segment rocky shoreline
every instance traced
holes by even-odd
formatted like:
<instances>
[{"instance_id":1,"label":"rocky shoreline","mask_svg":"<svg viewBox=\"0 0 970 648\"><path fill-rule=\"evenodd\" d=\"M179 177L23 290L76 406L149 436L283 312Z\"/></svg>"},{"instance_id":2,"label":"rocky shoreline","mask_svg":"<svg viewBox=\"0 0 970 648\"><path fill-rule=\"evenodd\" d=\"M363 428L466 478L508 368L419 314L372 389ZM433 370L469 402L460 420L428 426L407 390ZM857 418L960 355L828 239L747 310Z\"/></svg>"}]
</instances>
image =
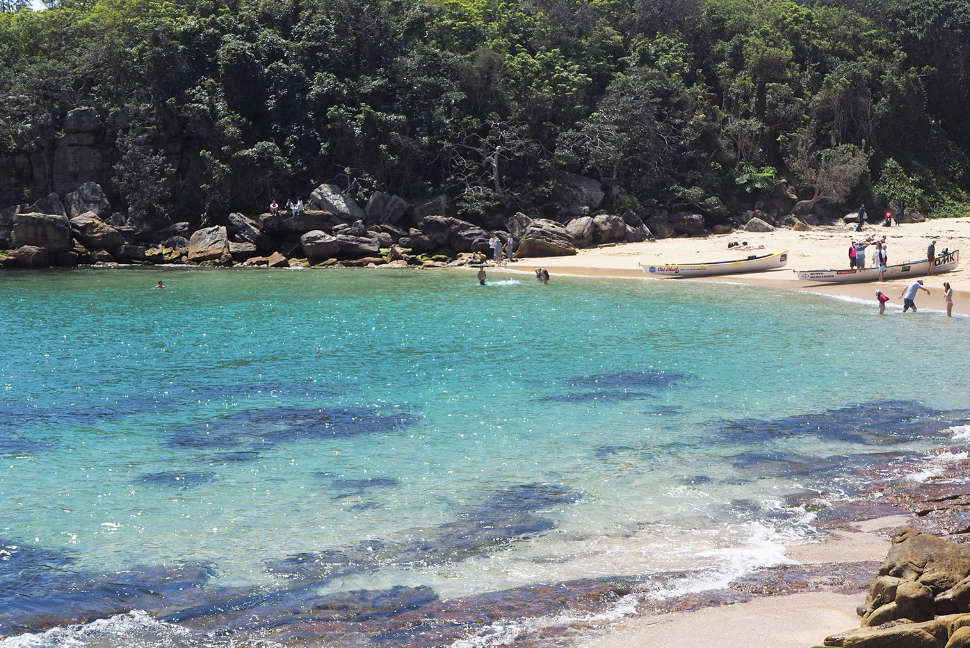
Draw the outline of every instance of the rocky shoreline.
<instances>
[{"instance_id":1,"label":"rocky shoreline","mask_svg":"<svg viewBox=\"0 0 970 648\"><path fill-rule=\"evenodd\" d=\"M734 231L767 232L781 226L804 232L813 225L839 218L835 213L805 212L791 195L780 196L772 202L716 224L696 213L657 210L644 219L630 210L621 215L597 211L604 194L590 179L576 177L574 197L554 218L533 218L520 212L481 225L451 216L453 206L445 195L418 204L379 191L372 193L363 208L335 185L321 184L309 195L306 208L254 214L229 213L222 223L198 227L189 222L164 223L115 211L101 186L89 181L62 195L52 193L32 203L0 208L0 268L74 267L80 265L141 264L177 264L226 267L359 267L364 266L439 267L471 264L491 257L490 238L494 235L505 245L511 236L517 258L574 255L581 248L675 237L698 237ZM843 218L855 220L854 212Z\"/></svg>"}]
</instances>

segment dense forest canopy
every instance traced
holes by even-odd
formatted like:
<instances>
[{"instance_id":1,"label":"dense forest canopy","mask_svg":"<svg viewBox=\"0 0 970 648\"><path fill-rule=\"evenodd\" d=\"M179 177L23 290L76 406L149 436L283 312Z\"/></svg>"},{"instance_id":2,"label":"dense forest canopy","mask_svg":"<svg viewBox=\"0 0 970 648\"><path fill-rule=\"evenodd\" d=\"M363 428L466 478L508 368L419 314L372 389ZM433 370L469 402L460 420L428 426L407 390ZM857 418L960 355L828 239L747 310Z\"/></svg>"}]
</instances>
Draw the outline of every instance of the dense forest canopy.
<instances>
[{"instance_id":1,"label":"dense forest canopy","mask_svg":"<svg viewBox=\"0 0 970 648\"><path fill-rule=\"evenodd\" d=\"M566 171L601 180L612 209L688 208L717 219L787 182L802 199L834 203L863 199L879 205L902 204L935 216L965 214L970 176L970 5L964 0L855 0L812 2L781 0L287 0L64 0L42 13L23 9L0 14L0 93L0 156L38 155L60 134L68 110L95 106L107 126L105 189L131 211L209 222L223 221L230 210L259 211L274 197L303 196L318 183L331 181L363 199L375 189L413 199L447 193L461 217L478 222L517 210L538 214L556 210L557 179Z\"/></svg>"}]
</instances>

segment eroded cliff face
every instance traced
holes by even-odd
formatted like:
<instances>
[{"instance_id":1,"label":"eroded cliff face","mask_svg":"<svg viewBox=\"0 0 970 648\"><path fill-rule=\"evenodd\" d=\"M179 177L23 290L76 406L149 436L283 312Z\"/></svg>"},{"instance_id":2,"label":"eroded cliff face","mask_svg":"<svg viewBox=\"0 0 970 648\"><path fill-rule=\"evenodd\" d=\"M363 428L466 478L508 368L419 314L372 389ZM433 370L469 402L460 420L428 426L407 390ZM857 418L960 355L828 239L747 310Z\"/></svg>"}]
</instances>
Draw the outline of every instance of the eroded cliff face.
<instances>
[{"instance_id":1,"label":"eroded cliff face","mask_svg":"<svg viewBox=\"0 0 970 648\"><path fill-rule=\"evenodd\" d=\"M22 142L13 153L0 154L0 205L9 205L26 202L49 193L67 194L86 182L92 181L107 187L111 174L113 141L107 135L104 122L94 107L79 107L68 112L59 128L52 125L36 127L32 141Z\"/></svg>"}]
</instances>

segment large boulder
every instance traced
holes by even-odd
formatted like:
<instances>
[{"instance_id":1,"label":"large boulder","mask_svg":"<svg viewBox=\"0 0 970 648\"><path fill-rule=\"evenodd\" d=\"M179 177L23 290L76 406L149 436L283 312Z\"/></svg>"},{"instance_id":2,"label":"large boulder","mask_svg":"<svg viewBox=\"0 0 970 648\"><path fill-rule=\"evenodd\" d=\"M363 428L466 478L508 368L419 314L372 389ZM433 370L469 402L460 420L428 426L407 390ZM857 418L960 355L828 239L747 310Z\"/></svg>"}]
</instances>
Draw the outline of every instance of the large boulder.
<instances>
[{"instance_id":1,"label":"large boulder","mask_svg":"<svg viewBox=\"0 0 970 648\"><path fill-rule=\"evenodd\" d=\"M44 247L48 252L53 253L73 248L70 223L66 216L55 214L31 213L20 213L13 217L12 239L11 243L15 247L20 247L26 245Z\"/></svg>"},{"instance_id":2,"label":"large boulder","mask_svg":"<svg viewBox=\"0 0 970 648\"><path fill-rule=\"evenodd\" d=\"M706 222L703 215L686 212L678 212L671 215L668 220L669 224L678 235L684 234L690 236L703 236L707 234Z\"/></svg>"},{"instance_id":3,"label":"large boulder","mask_svg":"<svg viewBox=\"0 0 970 648\"><path fill-rule=\"evenodd\" d=\"M339 256L342 258L352 258L371 257L378 256L379 252L379 241L375 238L359 237L350 235L338 234L336 237L339 247Z\"/></svg>"},{"instance_id":4,"label":"large boulder","mask_svg":"<svg viewBox=\"0 0 970 648\"><path fill-rule=\"evenodd\" d=\"M240 213L230 213L228 217L228 230L231 241L250 243L256 246L257 249L263 252L269 252L273 251L273 245L271 240L261 230L258 226L257 222Z\"/></svg>"},{"instance_id":5,"label":"large boulder","mask_svg":"<svg viewBox=\"0 0 970 648\"><path fill-rule=\"evenodd\" d=\"M744 227L745 231L752 232L770 232L775 230L775 227L758 217L754 217L747 221Z\"/></svg>"},{"instance_id":6,"label":"large boulder","mask_svg":"<svg viewBox=\"0 0 970 648\"><path fill-rule=\"evenodd\" d=\"M409 203L399 196L378 191L371 194L365 207L366 223L371 224L384 224L395 225L400 222L409 207Z\"/></svg>"},{"instance_id":7,"label":"large boulder","mask_svg":"<svg viewBox=\"0 0 970 648\"><path fill-rule=\"evenodd\" d=\"M655 238L667 238L675 236L676 232L669 221L668 213L662 210L650 215L647 219L646 223Z\"/></svg>"},{"instance_id":8,"label":"large boulder","mask_svg":"<svg viewBox=\"0 0 970 648\"><path fill-rule=\"evenodd\" d=\"M311 259L324 259L337 257L340 252L340 243L336 237L319 230L313 230L302 235L300 239L304 255Z\"/></svg>"},{"instance_id":9,"label":"large boulder","mask_svg":"<svg viewBox=\"0 0 970 648\"><path fill-rule=\"evenodd\" d=\"M95 212L91 211L74 217L70 219L70 224L80 240L90 249L113 249L125 243L125 239L118 230L101 220Z\"/></svg>"},{"instance_id":10,"label":"large boulder","mask_svg":"<svg viewBox=\"0 0 970 648\"><path fill-rule=\"evenodd\" d=\"M56 193L51 193L46 196L39 199L27 207L19 210L24 213L36 213L51 214L67 216L66 210L58 194Z\"/></svg>"},{"instance_id":11,"label":"large boulder","mask_svg":"<svg viewBox=\"0 0 970 648\"><path fill-rule=\"evenodd\" d=\"M599 208L603 201L605 194L602 187L602 183L594 179L571 173L563 173L559 176L555 194L555 198L566 214L571 216L586 215Z\"/></svg>"},{"instance_id":12,"label":"large boulder","mask_svg":"<svg viewBox=\"0 0 970 648\"><path fill-rule=\"evenodd\" d=\"M188 261L195 263L210 261L224 262L230 259L227 230L223 225L199 229L194 232L189 240L188 255Z\"/></svg>"},{"instance_id":13,"label":"large boulder","mask_svg":"<svg viewBox=\"0 0 970 648\"><path fill-rule=\"evenodd\" d=\"M112 214L110 204L101 186L94 182L85 182L75 190L67 194L64 199L64 204L69 218L73 218L92 211L99 219Z\"/></svg>"},{"instance_id":14,"label":"large boulder","mask_svg":"<svg viewBox=\"0 0 970 648\"><path fill-rule=\"evenodd\" d=\"M917 211L910 211L906 210L897 220L897 223L903 224L924 222L926 218L923 214Z\"/></svg>"},{"instance_id":15,"label":"large boulder","mask_svg":"<svg viewBox=\"0 0 970 648\"><path fill-rule=\"evenodd\" d=\"M13 267L29 269L36 269L49 267L50 264L48 251L42 247L30 245L24 245L10 251L3 261L5 267Z\"/></svg>"},{"instance_id":16,"label":"large boulder","mask_svg":"<svg viewBox=\"0 0 970 648\"><path fill-rule=\"evenodd\" d=\"M277 218L267 214L267 218L260 217L260 227L266 231L275 231L282 235L301 235L306 232L318 229L328 229L343 222L343 217L328 211L314 210L306 210L295 214L288 211L281 212Z\"/></svg>"},{"instance_id":17,"label":"large boulder","mask_svg":"<svg viewBox=\"0 0 970 648\"><path fill-rule=\"evenodd\" d=\"M411 215L414 223L420 222L424 217L432 215L446 216L451 213L451 204L447 196L442 194L435 197L424 200L414 204L411 209Z\"/></svg>"},{"instance_id":18,"label":"large boulder","mask_svg":"<svg viewBox=\"0 0 970 648\"><path fill-rule=\"evenodd\" d=\"M596 227L593 217L587 216L580 216L570 220L565 226L568 233L579 247L590 247L596 244Z\"/></svg>"},{"instance_id":19,"label":"large boulder","mask_svg":"<svg viewBox=\"0 0 970 648\"><path fill-rule=\"evenodd\" d=\"M430 215L423 218L419 225L420 230L429 238L437 250L450 251L454 253L467 252L488 252L489 233L477 225L457 218L435 215Z\"/></svg>"},{"instance_id":20,"label":"large boulder","mask_svg":"<svg viewBox=\"0 0 970 648\"><path fill-rule=\"evenodd\" d=\"M336 185L322 184L311 192L308 203L312 207L318 210L332 213L346 220L356 220L365 218L365 213L350 196L346 195Z\"/></svg>"},{"instance_id":21,"label":"large boulder","mask_svg":"<svg viewBox=\"0 0 970 648\"><path fill-rule=\"evenodd\" d=\"M526 257L557 256L577 254L577 250L573 239L564 226L557 222L546 219L535 219L530 224L518 244L516 255L521 258Z\"/></svg>"},{"instance_id":22,"label":"large boulder","mask_svg":"<svg viewBox=\"0 0 970 648\"><path fill-rule=\"evenodd\" d=\"M515 239L521 239L525 232L527 230L533 219L524 213L522 212L516 212L505 221L505 228Z\"/></svg>"},{"instance_id":23,"label":"large boulder","mask_svg":"<svg viewBox=\"0 0 970 648\"><path fill-rule=\"evenodd\" d=\"M626 236L626 224L624 220L621 216L613 214L598 214L593 217L594 231L594 239L596 243L600 244L620 242L624 241Z\"/></svg>"}]
</instances>

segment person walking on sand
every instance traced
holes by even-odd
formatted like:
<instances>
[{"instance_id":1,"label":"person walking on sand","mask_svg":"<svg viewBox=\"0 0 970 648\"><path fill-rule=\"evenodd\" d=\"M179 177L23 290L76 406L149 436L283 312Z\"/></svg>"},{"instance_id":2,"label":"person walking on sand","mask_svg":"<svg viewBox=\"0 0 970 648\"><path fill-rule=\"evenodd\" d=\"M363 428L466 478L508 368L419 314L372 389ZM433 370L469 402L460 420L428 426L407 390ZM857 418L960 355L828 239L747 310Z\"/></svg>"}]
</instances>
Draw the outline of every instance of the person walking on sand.
<instances>
[{"instance_id":1,"label":"person walking on sand","mask_svg":"<svg viewBox=\"0 0 970 648\"><path fill-rule=\"evenodd\" d=\"M927 249L927 257L929 269L929 274L933 274L934 269L936 264L935 245L936 241L933 239Z\"/></svg>"},{"instance_id":2,"label":"person walking on sand","mask_svg":"<svg viewBox=\"0 0 970 648\"><path fill-rule=\"evenodd\" d=\"M952 317L953 301L953 291L949 283L950 282L944 282L943 285L944 291L944 295L947 317Z\"/></svg>"},{"instance_id":3,"label":"person walking on sand","mask_svg":"<svg viewBox=\"0 0 970 648\"><path fill-rule=\"evenodd\" d=\"M858 223L856 231L862 231L865 222L867 217L865 208L864 203L859 207L858 218Z\"/></svg>"},{"instance_id":4,"label":"person walking on sand","mask_svg":"<svg viewBox=\"0 0 970 648\"><path fill-rule=\"evenodd\" d=\"M486 283L486 272L484 266L480 266L477 276L480 285L485 287Z\"/></svg>"},{"instance_id":5,"label":"person walking on sand","mask_svg":"<svg viewBox=\"0 0 970 648\"><path fill-rule=\"evenodd\" d=\"M848 251L850 269L854 269L856 266L856 245L855 241L850 242L850 247Z\"/></svg>"},{"instance_id":6,"label":"person walking on sand","mask_svg":"<svg viewBox=\"0 0 970 648\"><path fill-rule=\"evenodd\" d=\"M879 315L885 315L885 304L889 301L889 297L884 293L880 290L876 290L877 302L878 300Z\"/></svg>"},{"instance_id":7,"label":"person walking on sand","mask_svg":"<svg viewBox=\"0 0 970 648\"><path fill-rule=\"evenodd\" d=\"M919 290L922 290L929 295L930 291L923 286L923 280L919 279L903 289L900 296L904 298L904 307L903 312L906 313L911 307L914 313L918 311L915 303L915 298Z\"/></svg>"}]
</instances>

